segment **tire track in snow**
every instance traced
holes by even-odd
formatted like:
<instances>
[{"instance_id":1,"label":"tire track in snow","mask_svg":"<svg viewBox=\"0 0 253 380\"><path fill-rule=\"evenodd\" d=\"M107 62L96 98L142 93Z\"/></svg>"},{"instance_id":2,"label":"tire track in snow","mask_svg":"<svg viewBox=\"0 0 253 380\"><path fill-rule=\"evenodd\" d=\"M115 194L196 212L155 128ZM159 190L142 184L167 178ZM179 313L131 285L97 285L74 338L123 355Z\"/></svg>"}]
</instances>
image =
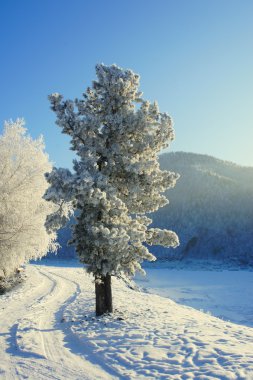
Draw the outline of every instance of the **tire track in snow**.
<instances>
[{"instance_id":1,"label":"tire track in snow","mask_svg":"<svg viewBox=\"0 0 253 380\"><path fill-rule=\"evenodd\" d=\"M111 380L115 379L119 379L118 373L110 368L110 366L105 366L105 364L97 358L91 358L91 351L87 350L88 342L85 344L80 340L79 336L72 331L71 327L71 323L67 323L65 316L65 311L73 306L81 293L81 288L78 282L74 280L53 271L47 270L47 273L57 276L63 280L71 283L76 289L73 293L66 301L61 307L56 314L58 315L57 321L62 321L65 323L61 323L60 327L64 332L66 345L70 348L71 352L75 353L78 357L82 357L86 359L90 358L92 365L93 368L96 367L103 371L106 378ZM100 379L100 377L96 377L96 379Z\"/></svg>"},{"instance_id":2,"label":"tire track in snow","mask_svg":"<svg viewBox=\"0 0 253 380\"><path fill-rule=\"evenodd\" d=\"M21 364L24 358L25 359L33 357L32 353L22 353L18 344L18 326L20 315L24 315L29 308L30 307L37 302L38 297L43 297L43 295L48 286L47 281L42 277L35 286L30 275L29 275L26 281L22 283L19 287L14 289L6 294L0 297L1 311L1 315L0 352L0 371L1 379L9 380L18 378L18 372L16 366L17 357L19 359ZM29 274L33 274L33 271L28 268Z\"/></svg>"},{"instance_id":3,"label":"tire track in snow","mask_svg":"<svg viewBox=\"0 0 253 380\"><path fill-rule=\"evenodd\" d=\"M84 348L77 339L70 335L72 339L66 340L66 336L71 331L61 322L65 308L75 301L76 297L80 294L81 290L78 282L72 280L55 272L47 267L46 270L38 266L36 269L42 275L51 281L54 285L51 292L42 299L35 309L37 313L38 327L42 334L43 344L46 359L51 362L53 367L60 371L64 368L64 374L61 378L73 379L109 379L109 376L99 367L93 365L88 361L79 353L84 353Z\"/></svg>"},{"instance_id":4,"label":"tire track in snow","mask_svg":"<svg viewBox=\"0 0 253 380\"><path fill-rule=\"evenodd\" d=\"M0 365L0 377L7 380L31 378L31 374L35 380L56 379L80 380L91 379L111 379L107 373L99 367L93 365L83 357L75 353L76 348L80 345L73 337L67 340L65 339L69 329L61 320L65 308L71 304L81 292L79 284L76 282L58 274L48 268L43 269L39 266L29 266L29 276L32 275L32 279L29 278L30 284L26 283L18 298L19 303L17 306L17 300L13 299L10 303L13 313L13 318L9 323L5 322L8 332L9 340L6 344L6 358L10 361L3 366ZM38 282L38 287L31 286ZM78 348L78 351L83 350L83 346ZM0 363L2 360L0 351ZM25 297L28 293L29 297Z\"/></svg>"},{"instance_id":5,"label":"tire track in snow","mask_svg":"<svg viewBox=\"0 0 253 380\"><path fill-rule=\"evenodd\" d=\"M30 305L27 309L28 313L22 316L22 318L18 320L16 338L19 349L24 355L28 355L37 357L46 358L46 353L44 345L44 341L43 337L41 319L41 314L45 313L46 310L45 305L48 299L52 298L56 292L57 282L53 279L46 275L42 272L38 271L44 278L49 285L47 291L43 295L36 299L34 303Z\"/></svg>"}]
</instances>

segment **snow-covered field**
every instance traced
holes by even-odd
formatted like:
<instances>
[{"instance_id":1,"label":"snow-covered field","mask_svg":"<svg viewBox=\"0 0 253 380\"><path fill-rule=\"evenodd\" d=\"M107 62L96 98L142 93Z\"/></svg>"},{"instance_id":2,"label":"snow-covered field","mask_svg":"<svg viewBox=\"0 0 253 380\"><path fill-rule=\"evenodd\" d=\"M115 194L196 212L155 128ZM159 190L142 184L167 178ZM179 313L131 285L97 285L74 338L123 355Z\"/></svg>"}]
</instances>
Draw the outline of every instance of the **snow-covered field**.
<instances>
[{"instance_id":1,"label":"snow-covered field","mask_svg":"<svg viewBox=\"0 0 253 380\"><path fill-rule=\"evenodd\" d=\"M28 265L27 270L28 279L22 286L0 298L1 327L0 336L0 378L8 380L15 379L125 379L253 379L253 328L227 322L192 308L178 304L171 300L160 296L131 290L122 282L115 279L113 283L115 314L107 317L94 318L94 286L91 281L91 277L84 273L83 268L36 265ZM187 283L185 289L191 289ZM237 277L234 281L236 287Z\"/></svg>"},{"instance_id":2,"label":"snow-covered field","mask_svg":"<svg viewBox=\"0 0 253 380\"><path fill-rule=\"evenodd\" d=\"M190 306L225 320L248 326L253 327L253 271L239 270L241 271L215 270L198 270L194 270L146 269L146 276L137 276L135 280L138 285L151 293L158 294L164 297L167 297L183 305Z\"/></svg>"}]
</instances>

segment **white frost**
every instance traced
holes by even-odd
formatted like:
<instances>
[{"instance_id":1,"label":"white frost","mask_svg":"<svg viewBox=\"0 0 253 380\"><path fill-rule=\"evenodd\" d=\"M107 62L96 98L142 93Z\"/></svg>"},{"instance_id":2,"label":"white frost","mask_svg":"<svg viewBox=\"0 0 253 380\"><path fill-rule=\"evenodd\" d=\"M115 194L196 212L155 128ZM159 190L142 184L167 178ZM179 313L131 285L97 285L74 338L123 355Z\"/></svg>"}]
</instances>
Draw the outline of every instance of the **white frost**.
<instances>
[{"instance_id":1,"label":"white frost","mask_svg":"<svg viewBox=\"0 0 253 380\"><path fill-rule=\"evenodd\" d=\"M44 255L50 250L56 250L55 237L55 232L48 233L44 225L46 220L46 216L54 211L55 205L51 202L47 202L42 198L44 193L49 186L44 176L47 171L51 170L51 166L47 155L44 151L44 145L42 137L34 141L27 133L22 119L19 119L15 122L6 122L3 135L0 136L0 250L0 272L3 271L6 277L22 264L32 259L38 258Z\"/></svg>"},{"instance_id":2,"label":"white frost","mask_svg":"<svg viewBox=\"0 0 253 380\"><path fill-rule=\"evenodd\" d=\"M72 241L82 263L88 264L88 270L96 275L117 274L124 272L131 275L141 268L142 260L155 260L155 258L143 244L159 244L169 247L176 247L179 243L175 232L147 229L152 220L143 216L169 203L163 193L175 185L178 175L174 173L160 170L158 162L158 154L161 149L167 147L174 136L171 118L165 113L161 113L156 102L152 104L142 99L139 90L139 76L129 70L122 69L115 65L107 66L100 64L96 67L97 79L85 93L83 99L74 101L66 100L59 94L53 94L49 97L52 110L56 113L57 119L56 123L62 128L62 132L71 136L71 147L79 157L74 163L74 171L72 175L67 169L55 169L47 178L51 186L47 192L45 198L58 204L69 203L68 211L72 208L78 210L77 222L73 229L73 237ZM51 232L67 222L70 212L63 212L60 207L58 212L48 217L48 227Z\"/></svg>"}]
</instances>

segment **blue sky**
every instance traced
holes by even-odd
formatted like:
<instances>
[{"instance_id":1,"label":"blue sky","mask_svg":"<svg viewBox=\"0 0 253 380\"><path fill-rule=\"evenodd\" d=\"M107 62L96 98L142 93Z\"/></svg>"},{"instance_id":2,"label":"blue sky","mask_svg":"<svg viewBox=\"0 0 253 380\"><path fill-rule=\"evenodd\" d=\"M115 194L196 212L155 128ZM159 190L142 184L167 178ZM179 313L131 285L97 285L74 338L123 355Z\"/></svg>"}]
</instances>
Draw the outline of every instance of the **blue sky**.
<instances>
[{"instance_id":1,"label":"blue sky","mask_svg":"<svg viewBox=\"0 0 253 380\"><path fill-rule=\"evenodd\" d=\"M174 121L176 139L171 146L171 150L187 151L211 155L240 164L253 166L253 0L131 0L125 1L113 0L1 0L0 7L1 64L0 69L0 109L1 131L4 120L24 116L30 134L35 137L42 133L45 138L46 148L55 166L70 167L73 155L69 150L68 139L54 123L55 117L49 106L47 95L53 92L59 92L67 98L79 97L95 77L95 64L101 62L108 64L115 63L124 68L130 68L141 75L141 87L145 99L157 100L161 110L169 113Z\"/></svg>"}]
</instances>

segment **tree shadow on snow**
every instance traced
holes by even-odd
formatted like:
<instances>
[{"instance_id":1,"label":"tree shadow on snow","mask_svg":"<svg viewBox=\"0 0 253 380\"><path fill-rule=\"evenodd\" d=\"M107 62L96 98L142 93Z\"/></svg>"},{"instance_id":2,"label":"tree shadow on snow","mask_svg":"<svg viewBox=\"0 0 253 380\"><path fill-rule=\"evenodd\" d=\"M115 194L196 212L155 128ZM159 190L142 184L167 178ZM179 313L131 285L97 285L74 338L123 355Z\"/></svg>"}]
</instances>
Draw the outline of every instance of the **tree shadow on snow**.
<instances>
[{"instance_id":1,"label":"tree shadow on snow","mask_svg":"<svg viewBox=\"0 0 253 380\"><path fill-rule=\"evenodd\" d=\"M6 350L7 353L13 356L19 356L25 358L45 359L46 358L42 355L28 351L23 351L25 350L20 349L17 339L18 337L17 333L18 329L18 323L16 323L10 328L9 333L5 333L4 335L10 335L8 336L10 337L6 340L9 346ZM0 334L1 335L3 335L4 334Z\"/></svg>"}]
</instances>

